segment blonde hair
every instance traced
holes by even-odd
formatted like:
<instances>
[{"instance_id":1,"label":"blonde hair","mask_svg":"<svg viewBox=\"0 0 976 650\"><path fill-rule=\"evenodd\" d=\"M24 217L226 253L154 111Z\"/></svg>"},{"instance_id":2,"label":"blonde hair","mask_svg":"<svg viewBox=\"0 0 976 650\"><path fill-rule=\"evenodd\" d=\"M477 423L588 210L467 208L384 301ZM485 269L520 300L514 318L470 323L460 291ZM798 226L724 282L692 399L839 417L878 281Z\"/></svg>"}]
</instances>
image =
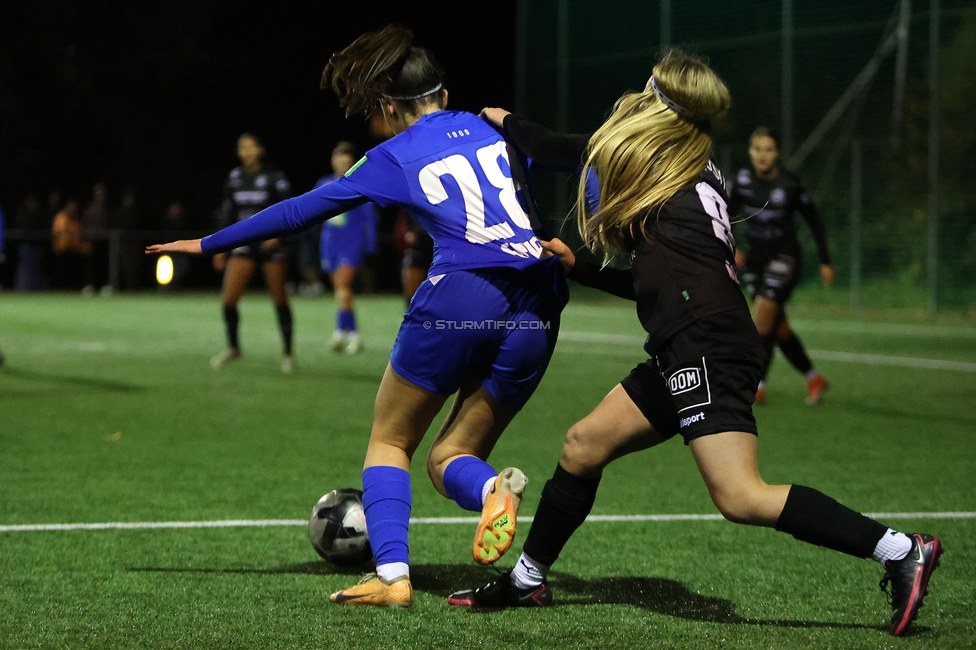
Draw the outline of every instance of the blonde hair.
<instances>
[{"instance_id":1,"label":"blonde hair","mask_svg":"<svg viewBox=\"0 0 976 650\"><path fill-rule=\"evenodd\" d=\"M617 101L610 117L590 139L578 189L577 224L584 243L592 250L603 249L608 255L628 250L643 231L647 219L679 190L705 170L711 154L710 119L722 114L729 108L731 101L728 89L718 76L700 59L673 49L653 69L653 76L644 91L627 93ZM600 186L599 205L591 214L585 198L586 179L590 168L595 172ZM660 98L658 91L678 108L671 108ZM652 88L652 79L658 89Z\"/></svg>"}]
</instances>

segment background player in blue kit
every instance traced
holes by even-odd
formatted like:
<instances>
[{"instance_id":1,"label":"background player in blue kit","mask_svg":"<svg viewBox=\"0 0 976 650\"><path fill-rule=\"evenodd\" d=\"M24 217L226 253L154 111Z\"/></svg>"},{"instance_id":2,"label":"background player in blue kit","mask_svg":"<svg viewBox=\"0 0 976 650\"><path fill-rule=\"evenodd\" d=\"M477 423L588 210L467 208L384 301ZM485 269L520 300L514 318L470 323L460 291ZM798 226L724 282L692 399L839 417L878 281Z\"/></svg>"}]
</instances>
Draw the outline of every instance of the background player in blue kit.
<instances>
[{"instance_id":1,"label":"background player in blue kit","mask_svg":"<svg viewBox=\"0 0 976 650\"><path fill-rule=\"evenodd\" d=\"M320 244L321 271L328 273L334 288L336 304L336 327L331 343L333 351L351 354L360 351L360 339L353 305L354 301L353 286L357 271L365 254L376 253L378 212L375 203L363 204L325 222L322 228ZM340 142L334 149L331 156L333 174L322 177L316 184L316 189L344 175L357 160L355 146L348 142Z\"/></svg>"},{"instance_id":2,"label":"background player in blue kit","mask_svg":"<svg viewBox=\"0 0 976 650\"><path fill-rule=\"evenodd\" d=\"M566 297L565 280L557 258L544 258L537 234L542 232L523 175L525 161L513 152L498 131L474 114L445 110L449 96L442 86L443 71L428 51L412 45L413 35L403 27L389 26L378 32L365 34L332 58L323 75L323 84L334 88L348 114L364 112L378 104L396 136L371 150L342 177L304 195L282 202L204 239L149 246L147 252L216 253L248 242L300 231L367 202L404 207L434 239L435 249L430 275L414 297L398 333L375 403L373 426L363 470L364 504L377 573L330 597L334 602L395 607L412 605L407 536L411 504L410 461L431 422L451 394L458 395L429 453L426 469L437 490L466 509L483 512L475 536L473 558L484 565L495 562L511 545L517 509L526 478L514 467L497 473L485 461L502 432L535 390L551 358Z\"/></svg>"}]
</instances>

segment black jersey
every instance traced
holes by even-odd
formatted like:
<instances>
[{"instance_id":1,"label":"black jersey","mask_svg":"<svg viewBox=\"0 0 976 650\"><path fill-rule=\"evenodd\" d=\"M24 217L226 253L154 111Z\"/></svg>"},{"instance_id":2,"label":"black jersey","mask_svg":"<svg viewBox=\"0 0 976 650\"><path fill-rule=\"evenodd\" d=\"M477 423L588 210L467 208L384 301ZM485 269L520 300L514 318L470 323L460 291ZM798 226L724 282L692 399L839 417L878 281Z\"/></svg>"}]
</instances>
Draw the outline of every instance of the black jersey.
<instances>
[{"instance_id":1,"label":"black jersey","mask_svg":"<svg viewBox=\"0 0 976 650\"><path fill-rule=\"evenodd\" d=\"M638 316L648 336L644 349L654 356L667 339L694 321L730 310L739 310L748 317L748 306L739 286L734 264L735 245L730 223L725 180L717 167L710 161L704 171L692 182L682 188L645 222L644 236L634 242L630 256L631 270L604 268L578 260L568 277L578 282L637 302ZM504 120L505 129L518 147L527 155L542 164L562 168L577 167L582 163L589 135L556 133L520 117L509 115Z\"/></svg>"},{"instance_id":2,"label":"black jersey","mask_svg":"<svg viewBox=\"0 0 976 650\"><path fill-rule=\"evenodd\" d=\"M810 227L822 264L831 264L823 222L817 209L797 175L781 167L776 178L769 180L760 178L749 169L739 169L730 191L729 213L734 217L745 216L745 238L750 251L766 257L774 257L781 253L799 249L794 212L799 211Z\"/></svg>"},{"instance_id":3,"label":"black jersey","mask_svg":"<svg viewBox=\"0 0 976 650\"><path fill-rule=\"evenodd\" d=\"M241 167L234 168L229 174L224 191L224 200L220 216L220 228L245 219L270 206L291 196L291 185L283 172L268 166L261 166L257 171L251 172Z\"/></svg>"},{"instance_id":4,"label":"black jersey","mask_svg":"<svg viewBox=\"0 0 976 650\"><path fill-rule=\"evenodd\" d=\"M740 289L734 265L735 245L730 226L723 178L715 165L709 161L707 168L692 182L680 190L646 221L644 236L633 244L630 272L601 268L592 263L578 262L569 275L570 279L636 301L638 316L648 336L644 347L649 354L655 355L666 341L678 331L703 318L735 309L748 315L748 306Z\"/></svg>"}]
</instances>

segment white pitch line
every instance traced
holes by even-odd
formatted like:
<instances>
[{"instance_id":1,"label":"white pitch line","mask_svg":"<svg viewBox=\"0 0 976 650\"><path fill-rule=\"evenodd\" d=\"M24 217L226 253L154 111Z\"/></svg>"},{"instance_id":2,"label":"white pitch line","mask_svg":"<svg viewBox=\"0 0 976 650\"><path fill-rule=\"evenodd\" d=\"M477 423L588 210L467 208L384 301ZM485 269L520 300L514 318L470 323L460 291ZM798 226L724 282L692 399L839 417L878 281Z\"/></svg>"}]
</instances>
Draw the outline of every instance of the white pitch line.
<instances>
[{"instance_id":1,"label":"white pitch line","mask_svg":"<svg viewBox=\"0 0 976 650\"><path fill-rule=\"evenodd\" d=\"M976 363L944 360L882 355L865 354L819 350L809 350L808 353L815 358L827 360L870 365L880 365L943 370L952 370L972 373L976 371Z\"/></svg>"},{"instance_id":2,"label":"white pitch line","mask_svg":"<svg viewBox=\"0 0 976 650\"><path fill-rule=\"evenodd\" d=\"M94 530L173 529L259 527L274 527L307 526L307 520L271 519L267 520L227 520L205 521L74 523L52 524L0 525L0 532L28 532ZM719 514L659 514L657 515L591 515L586 520L590 522L669 522L692 521L719 521L724 518ZM897 512L893 513L864 513L870 517L876 519L976 519L976 512L918 512L912 513ZM434 517L432 518L411 518L410 524L417 525L473 524L480 520L476 517ZM526 523L532 521L533 517L519 517L519 521Z\"/></svg>"},{"instance_id":3,"label":"white pitch line","mask_svg":"<svg viewBox=\"0 0 976 650\"><path fill-rule=\"evenodd\" d=\"M976 339L976 328L968 327L867 322L857 321L847 321L797 320L790 319L791 324L798 330L822 331L859 334L944 338L961 338Z\"/></svg>"},{"instance_id":4,"label":"white pitch line","mask_svg":"<svg viewBox=\"0 0 976 650\"><path fill-rule=\"evenodd\" d=\"M559 341L563 341L587 343L598 343L620 345L635 345L639 347L643 345L646 337L627 335L621 335L597 333L574 331L560 331L558 338Z\"/></svg>"},{"instance_id":5,"label":"white pitch line","mask_svg":"<svg viewBox=\"0 0 976 650\"><path fill-rule=\"evenodd\" d=\"M849 363L941 370L947 370L976 373L976 363L946 360L856 353L822 350L807 350L813 358ZM644 341L644 337L625 335L604 334L587 332L565 331L560 333L558 340L577 343L590 343L638 347L635 353L638 357L643 352L638 350ZM601 350L588 349L583 353L606 354Z\"/></svg>"}]
</instances>

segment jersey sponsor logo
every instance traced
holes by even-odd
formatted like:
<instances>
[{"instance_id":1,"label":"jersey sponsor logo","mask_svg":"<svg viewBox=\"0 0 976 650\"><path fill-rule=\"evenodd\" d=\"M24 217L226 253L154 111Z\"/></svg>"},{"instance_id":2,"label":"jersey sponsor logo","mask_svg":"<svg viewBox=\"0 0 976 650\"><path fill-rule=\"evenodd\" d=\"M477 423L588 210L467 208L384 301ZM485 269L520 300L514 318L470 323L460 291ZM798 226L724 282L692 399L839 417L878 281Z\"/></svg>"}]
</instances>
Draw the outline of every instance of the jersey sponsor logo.
<instances>
[{"instance_id":1,"label":"jersey sponsor logo","mask_svg":"<svg viewBox=\"0 0 976 650\"><path fill-rule=\"evenodd\" d=\"M361 159L352 166L343 176L350 176L361 166L367 161L367 156L364 155Z\"/></svg>"},{"instance_id":2,"label":"jersey sponsor logo","mask_svg":"<svg viewBox=\"0 0 976 650\"><path fill-rule=\"evenodd\" d=\"M781 188L774 188L770 194L770 203L775 206L781 206L785 205L787 199L787 195L785 191Z\"/></svg>"},{"instance_id":3,"label":"jersey sponsor logo","mask_svg":"<svg viewBox=\"0 0 976 650\"><path fill-rule=\"evenodd\" d=\"M232 194L235 202L240 205L257 204L266 202L268 198L268 192L264 190L255 190L251 191L237 191Z\"/></svg>"},{"instance_id":4,"label":"jersey sponsor logo","mask_svg":"<svg viewBox=\"0 0 976 650\"><path fill-rule=\"evenodd\" d=\"M704 420L706 416L703 411L699 413L681 419L679 423L680 428L684 428L690 425Z\"/></svg>"},{"instance_id":5,"label":"jersey sponsor logo","mask_svg":"<svg viewBox=\"0 0 976 650\"><path fill-rule=\"evenodd\" d=\"M686 366L675 371L668 370L668 374L664 376L666 382L674 404L679 414L711 404L711 391L709 383L708 372L705 358L702 358L700 364Z\"/></svg>"},{"instance_id":6,"label":"jersey sponsor logo","mask_svg":"<svg viewBox=\"0 0 976 650\"><path fill-rule=\"evenodd\" d=\"M741 185L747 185L751 183L751 172L747 169L741 169L738 173L736 182Z\"/></svg>"},{"instance_id":7,"label":"jersey sponsor logo","mask_svg":"<svg viewBox=\"0 0 976 650\"><path fill-rule=\"evenodd\" d=\"M684 368L672 374L668 381L669 388L672 395L676 395L693 390L701 385L701 372L699 368Z\"/></svg>"}]
</instances>

